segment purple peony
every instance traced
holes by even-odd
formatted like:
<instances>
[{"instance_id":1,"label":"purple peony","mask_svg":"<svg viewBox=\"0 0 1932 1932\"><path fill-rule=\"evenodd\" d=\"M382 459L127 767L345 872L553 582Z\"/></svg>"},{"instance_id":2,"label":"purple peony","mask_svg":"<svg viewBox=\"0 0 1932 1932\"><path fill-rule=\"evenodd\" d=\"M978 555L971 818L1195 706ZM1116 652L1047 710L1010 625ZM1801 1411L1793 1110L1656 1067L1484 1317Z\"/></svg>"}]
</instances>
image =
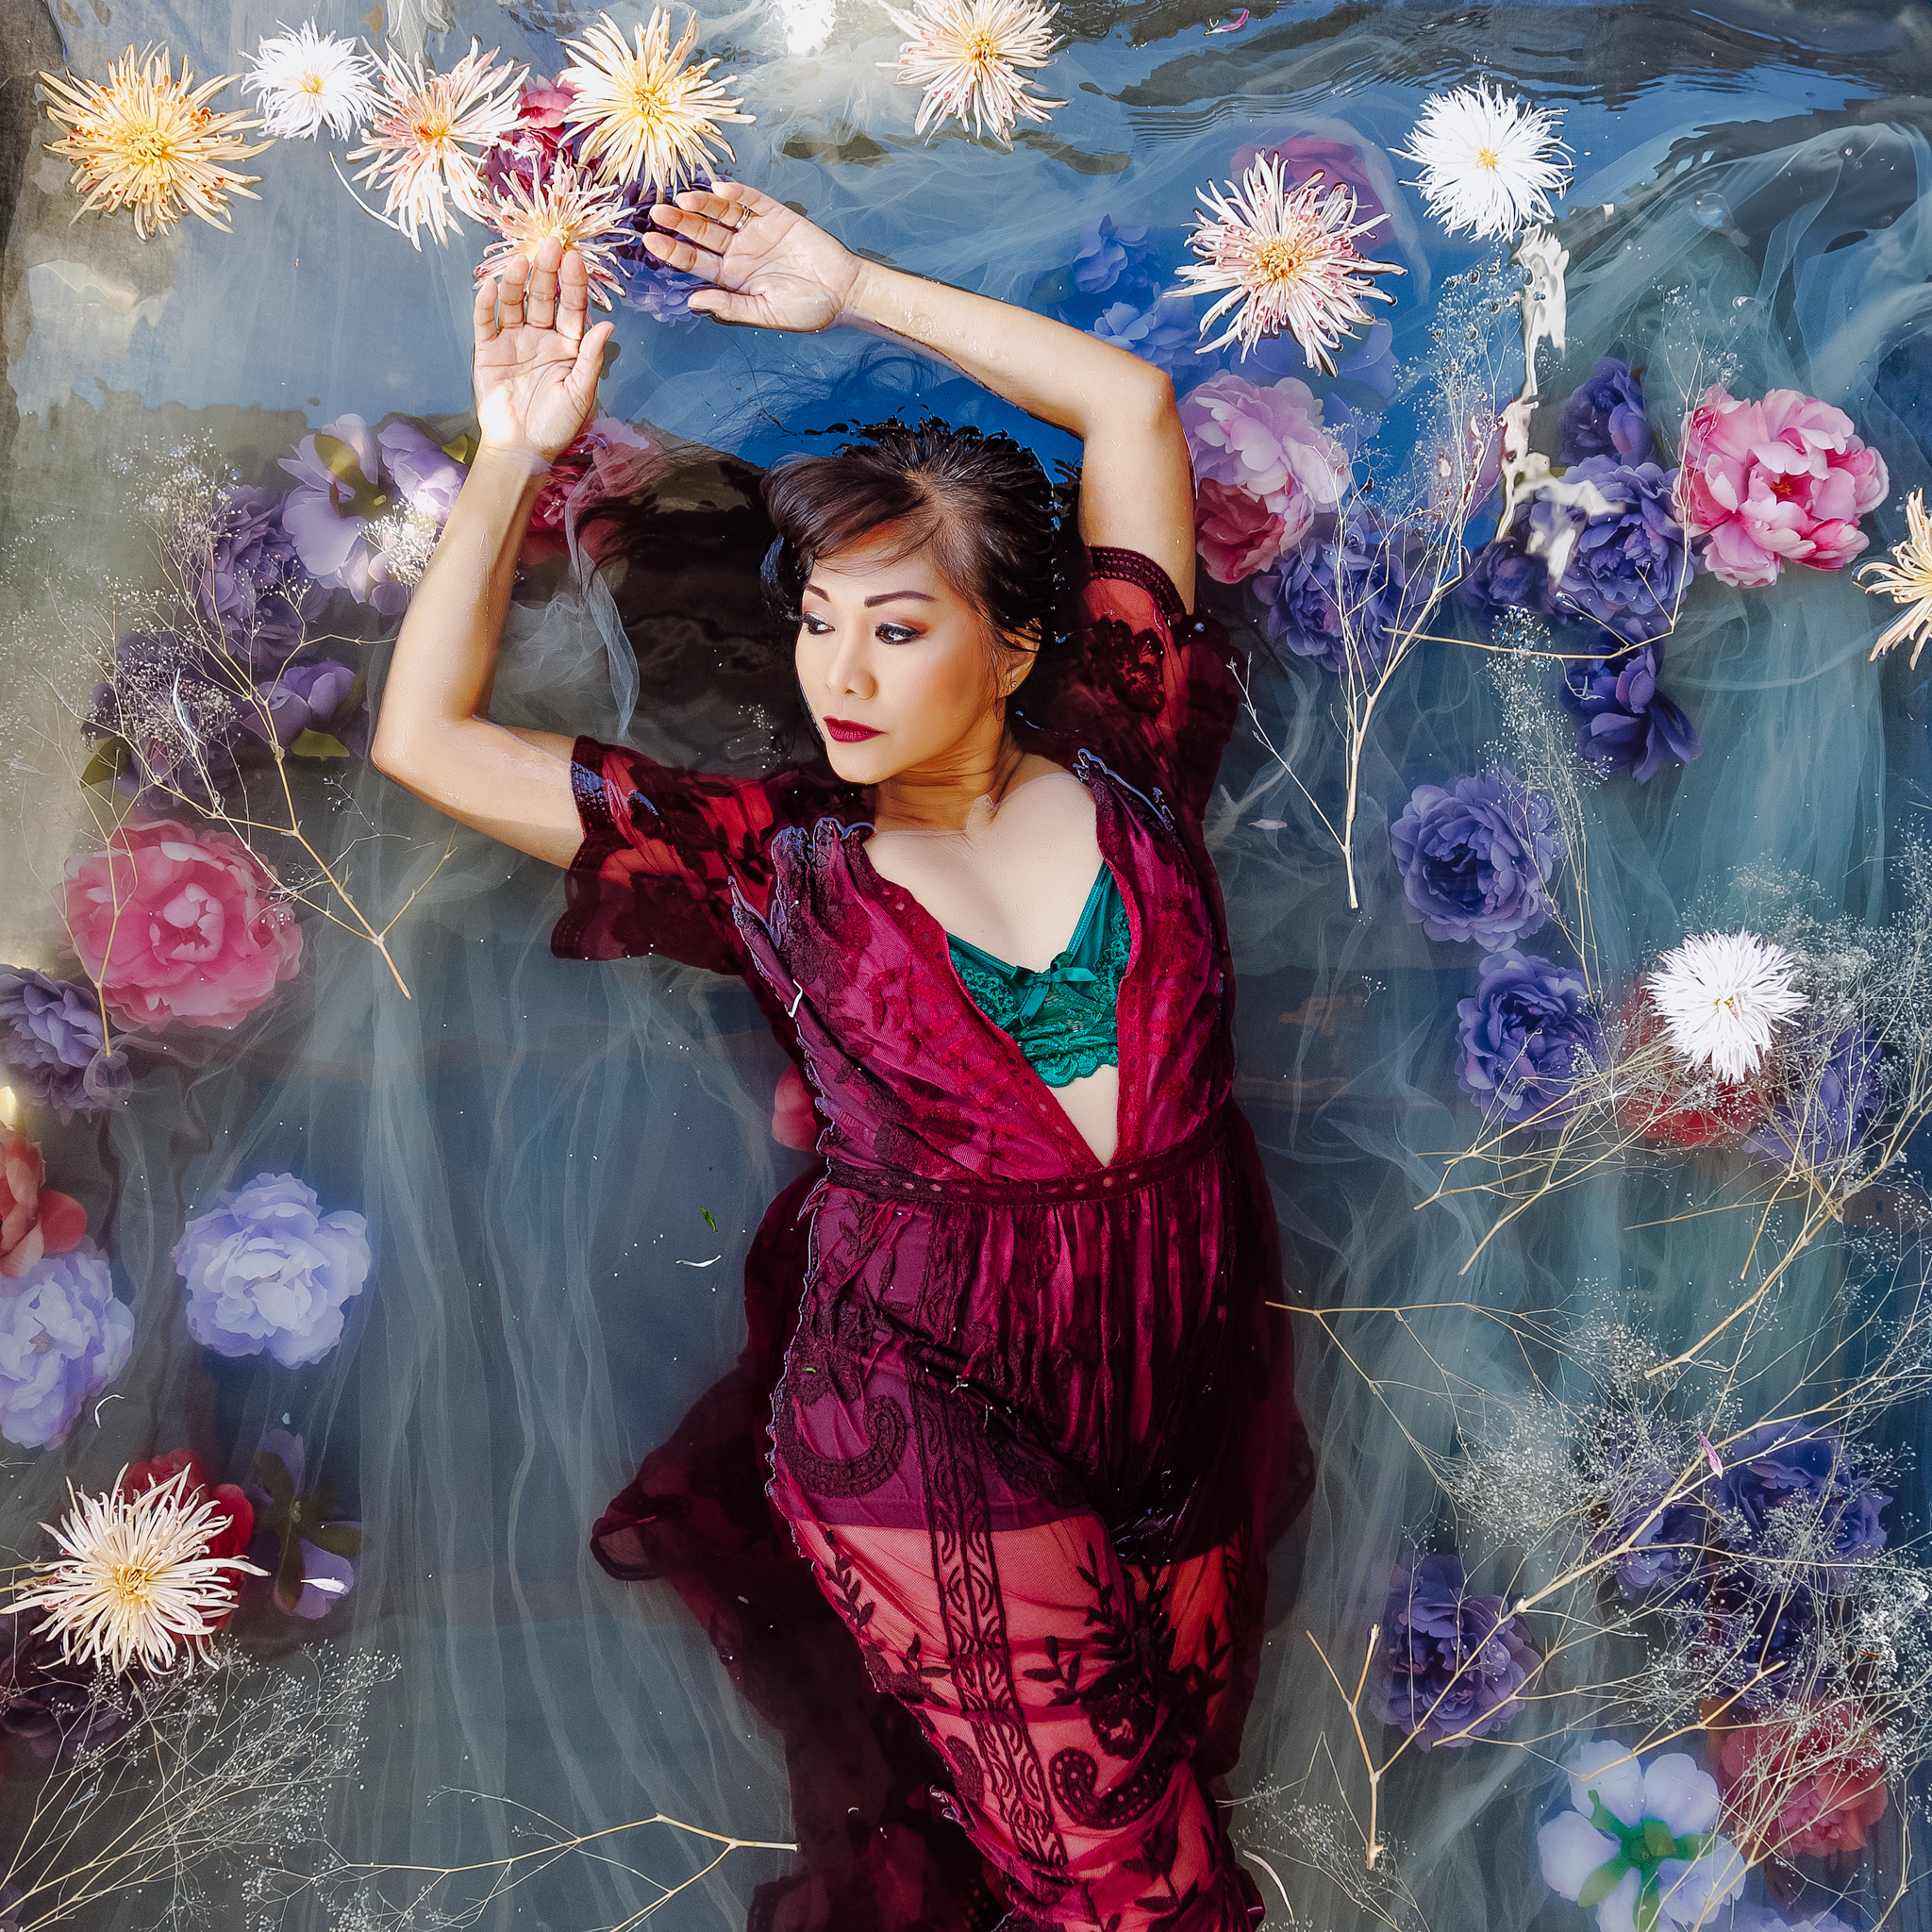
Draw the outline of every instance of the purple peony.
<instances>
[{"instance_id":1,"label":"purple peony","mask_svg":"<svg viewBox=\"0 0 1932 1932\"><path fill-rule=\"evenodd\" d=\"M1773 1107L1764 1124L1742 1142L1744 1148L1783 1168L1798 1162L1819 1167L1849 1159L1864 1140L1883 1098L1882 1046L1868 1028L1855 1025L1839 1032L1820 1063L1814 1063L1815 1049L1803 1057L1807 1071L1799 1090L1786 1094ZM0 1015L5 1013L4 978L0 978Z\"/></svg>"},{"instance_id":2,"label":"purple peony","mask_svg":"<svg viewBox=\"0 0 1932 1932\"><path fill-rule=\"evenodd\" d=\"M252 705L243 714L244 726L255 736L265 741L272 728L275 741L287 748L305 729L326 730L351 699L357 675L353 668L332 660L286 666L275 676L255 686L267 716Z\"/></svg>"},{"instance_id":3,"label":"purple peony","mask_svg":"<svg viewBox=\"0 0 1932 1932\"><path fill-rule=\"evenodd\" d=\"M1381 1720L1415 1736L1423 1749L1445 1742L1461 1749L1523 1709L1517 1691L1541 1659L1500 1597L1468 1594L1461 1563L1455 1555L1423 1557L1412 1576L1398 1573L1389 1597L1374 1674L1374 1706Z\"/></svg>"},{"instance_id":4,"label":"purple peony","mask_svg":"<svg viewBox=\"0 0 1932 1932\"><path fill-rule=\"evenodd\" d=\"M1565 668L1563 694L1566 705L1582 720L1578 734L1578 754L1604 773L1626 769L1639 783L1645 783L1669 762L1688 763L1701 755L1701 743L1691 720L1657 687L1665 652L1661 639L1610 658L1574 659Z\"/></svg>"},{"instance_id":5,"label":"purple peony","mask_svg":"<svg viewBox=\"0 0 1932 1932\"><path fill-rule=\"evenodd\" d=\"M1131 284L1144 283L1154 275L1156 250L1145 225L1117 225L1109 215L1082 229L1071 268L1073 285L1084 294L1093 295L1110 291L1125 274Z\"/></svg>"},{"instance_id":6,"label":"purple peony","mask_svg":"<svg viewBox=\"0 0 1932 1932\"><path fill-rule=\"evenodd\" d=\"M238 776L237 742L242 734L246 664L195 639L172 631L135 631L116 642L109 677L96 685L82 734L92 742L118 741L126 750L116 777L116 791L138 799L146 793L205 805Z\"/></svg>"},{"instance_id":7,"label":"purple peony","mask_svg":"<svg viewBox=\"0 0 1932 1932\"><path fill-rule=\"evenodd\" d=\"M1691 1650L1714 1689L1736 1692L1738 1705L1748 1711L1808 1696L1817 1667L1818 1604L1811 1591L1781 1571L1761 1574L1753 1567L1727 1564L1714 1573L1706 1600L1691 1612Z\"/></svg>"},{"instance_id":8,"label":"purple peony","mask_svg":"<svg viewBox=\"0 0 1932 1932\"><path fill-rule=\"evenodd\" d=\"M14 1082L40 1103L57 1108L63 1119L122 1102L131 1088L132 1075L125 1053L105 1051L100 1006L92 988L55 979L33 970L0 965L0 1060Z\"/></svg>"},{"instance_id":9,"label":"purple peony","mask_svg":"<svg viewBox=\"0 0 1932 1932\"><path fill-rule=\"evenodd\" d=\"M116 1690L96 1667L67 1662L58 1638L46 1634L44 1612L36 1610L0 1610L0 1732L25 1740L35 1756L64 1768L83 1752L104 1746L130 1728L135 1717L132 1700ZM0 1894L0 1911L8 1901Z\"/></svg>"},{"instance_id":10,"label":"purple peony","mask_svg":"<svg viewBox=\"0 0 1932 1932\"><path fill-rule=\"evenodd\" d=\"M1094 322L1091 333L1106 342L1132 353L1174 377L1185 371L1192 358L1196 330L1193 297L1185 293L1168 292L1156 295L1144 308L1124 299L1109 306Z\"/></svg>"},{"instance_id":11,"label":"purple peony","mask_svg":"<svg viewBox=\"0 0 1932 1932\"><path fill-rule=\"evenodd\" d=\"M1573 1090L1579 1074L1606 1063L1602 1028L1590 1008L1590 988L1580 971L1506 948L1488 955L1481 963L1475 996L1458 1002L1458 1082L1486 1113L1544 1128L1557 1127L1574 1108Z\"/></svg>"},{"instance_id":12,"label":"purple peony","mask_svg":"<svg viewBox=\"0 0 1932 1932\"><path fill-rule=\"evenodd\" d=\"M1651 456L1652 441L1641 382L1627 364L1613 357L1600 358L1591 376L1570 394L1562 408L1558 462L1567 466L1592 458L1607 457L1624 463L1642 463Z\"/></svg>"},{"instance_id":13,"label":"purple peony","mask_svg":"<svg viewBox=\"0 0 1932 1932\"><path fill-rule=\"evenodd\" d=\"M1391 847L1404 876L1405 912L1431 940L1474 940L1486 950L1500 950L1542 928L1550 913L1549 885L1567 850L1552 800L1507 772L1492 769L1453 779L1447 788L1421 785L1390 830Z\"/></svg>"},{"instance_id":14,"label":"purple peony","mask_svg":"<svg viewBox=\"0 0 1932 1932\"><path fill-rule=\"evenodd\" d=\"M1406 625L1416 624L1430 593L1423 541L1406 526L1391 534L1364 516L1351 516L1337 534L1324 541L1309 541L1249 581L1249 591L1264 636L1334 675L1343 675L1353 655L1356 675L1365 683L1380 676ZM1342 612L1345 604L1352 636L1344 639Z\"/></svg>"},{"instance_id":15,"label":"purple peony","mask_svg":"<svg viewBox=\"0 0 1932 1932\"><path fill-rule=\"evenodd\" d=\"M1657 1507L1679 1483L1681 1472L1675 1444L1657 1419L1625 1414L1612 1421L1607 1431L1599 1472L1607 1507L1592 1545L1599 1555L1624 1549L1613 1569L1622 1594L1627 1601L1659 1589L1671 1593L1696 1572L1710 1536L1709 1514L1700 1496L1687 1496Z\"/></svg>"},{"instance_id":16,"label":"purple peony","mask_svg":"<svg viewBox=\"0 0 1932 1932\"><path fill-rule=\"evenodd\" d=\"M73 1251L43 1258L18 1280L0 1286L0 1433L23 1448L39 1448L63 1439L85 1405L122 1372L132 1349L132 1310L113 1296L109 1265L92 1241L84 1239Z\"/></svg>"},{"instance_id":17,"label":"purple peony","mask_svg":"<svg viewBox=\"0 0 1932 1932\"><path fill-rule=\"evenodd\" d=\"M1842 1589L1854 1566L1879 1554L1889 1540L1879 1516L1892 1499L1853 1471L1838 1432L1820 1424L1791 1422L1761 1424L1729 1447L1725 1474L1715 1486L1715 1505L1724 1517L1726 1540L1739 1555L1775 1557L1779 1570L1803 1569L1822 1589ZM1794 1535L1802 1545L1787 1546Z\"/></svg>"},{"instance_id":18,"label":"purple peony","mask_svg":"<svg viewBox=\"0 0 1932 1932\"><path fill-rule=\"evenodd\" d=\"M230 1357L266 1353L287 1367L316 1362L341 1341L346 1302L361 1292L372 1261L363 1215L345 1210L321 1215L317 1194L292 1174L262 1174L221 1199L215 1208L188 1222L172 1256L187 1285L187 1325L195 1340Z\"/></svg>"},{"instance_id":19,"label":"purple peony","mask_svg":"<svg viewBox=\"0 0 1932 1932\"><path fill-rule=\"evenodd\" d=\"M352 413L304 439L279 465L297 480L282 502L282 522L304 566L319 584L344 590L387 616L406 609L413 581L407 574L418 536L408 525L425 521L439 527L447 516L468 471L413 424L397 421L375 432Z\"/></svg>"},{"instance_id":20,"label":"purple peony","mask_svg":"<svg viewBox=\"0 0 1932 1932\"><path fill-rule=\"evenodd\" d=\"M641 256L636 260L623 260L623 278L617 292L620 301L662 325L695 327L706 319L702 312L691 309L690 295L708 285L702 278L681 273Z\"/></svg>"},{"instance_id":21,"label":"purple peony","mask_svg":"<svg viewBox=\"0 0 1932 1932\"><path fill-rule=\"evenodd\" d=\"M294 543L282 525L282 500L258 488L239 487L230 490L224 526L216 537L207 566L193 568L191 587L200 614L221 629L233 650L248 658L256 670L272 669L302 646L308 625L327 598L303 569Z\"/></svg>"},{"instance_id":22,"label":"purple peony","mask_svg":"<svg viewBox=\"0 0 1932 1932\"><path fill-rule=\"evenodd\" d=\"M1574 464L1562 481L1593 485L1601 508L1561 504L1547 493L1537 494L1505 532L1479 553L1462 585L1464 600L1486 610L1515 608L1582 623L1610 641L1644 643L1668 635L1695 568L1684 531L1673 513L1676 474L1648 463L1632 467L1600 456ZM1560 575L1552 582L1551 558L1561 558Z\"/></svg>"}]
</instances>

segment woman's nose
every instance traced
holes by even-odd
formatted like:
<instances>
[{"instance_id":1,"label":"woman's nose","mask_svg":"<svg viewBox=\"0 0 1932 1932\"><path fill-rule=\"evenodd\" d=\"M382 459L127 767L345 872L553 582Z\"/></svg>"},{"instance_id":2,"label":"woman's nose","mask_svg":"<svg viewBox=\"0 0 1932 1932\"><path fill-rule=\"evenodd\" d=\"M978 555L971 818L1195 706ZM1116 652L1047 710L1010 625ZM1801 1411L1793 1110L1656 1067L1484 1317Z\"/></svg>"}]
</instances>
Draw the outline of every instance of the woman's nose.
<instances>
[{"instance_id":1,"label":"woman's nose","mask_svg":"<svg viewBox=\"0 0 1932 1932\"><path fill-rule=\"evenodd\" d=\"M832 655L825 675L826 690L835 695L873 696L874 688L862 637L841 638Z\"/></svg>"}]
</instances>

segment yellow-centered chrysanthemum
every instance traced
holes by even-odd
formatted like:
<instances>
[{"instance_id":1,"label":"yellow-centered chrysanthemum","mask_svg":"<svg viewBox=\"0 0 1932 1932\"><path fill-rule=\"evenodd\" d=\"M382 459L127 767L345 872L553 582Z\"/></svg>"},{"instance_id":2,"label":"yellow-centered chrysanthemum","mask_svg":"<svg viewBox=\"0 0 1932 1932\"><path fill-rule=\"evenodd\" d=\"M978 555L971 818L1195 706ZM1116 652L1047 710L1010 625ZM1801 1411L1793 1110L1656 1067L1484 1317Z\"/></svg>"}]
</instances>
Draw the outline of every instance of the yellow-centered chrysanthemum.
<instances>
[{"instance_id":1,"label":"yellow-centered chrysanthemum","mask_svg":"<svg viewBox=\"0 0 1932 1932\"><path fill-rule=\"evenodd\" d=\"M615 238L635 239L625 221L627 211L616 184L591 181L566 163L559 163L534 187L514 176L495 201L492 217L501 240L491 244L475 269L476 279L501 273L514 255L532 258L542 242L553 239L578 253L586 268L590 299L608 309L619 276L613 251Z\"/></svg>"},{"instance_id":2,"label":"yellow-centered chrysanthemum","mask_svg":"<svg viewBox=\"0 0 1932 1932\"><path fill-rule=\"evenodd\" d=\"M1046 123L1050 110L1067 104L1032 92L1034 82L1019 69L1037 69L1048 63L1059 43L1051 27L1058 7L1044 8L1026 0L917 0L908 13L887 7L888 17L909 37L895 62L879 63L894 70L898 82L924 89L914 130L922 136L952 117L975 134L988 133L1008 146L1018 117Z\"/></svg>"},{"instance_id":3,"label":"yellow-centered chrysanthemum","mask_svg":"<svg viewBox=\"0 0 1932 1932\"><path fill-rule=\"evenodd\" d=\"M483 54L474 40L472 49L444 75L426 73L420 59L408 64L391 51L376 64L376 103L370 113L366 142L347 158L368 162L355 179L387 191L382 215L420 249L419 230L425 225L439 243L445 243L454 224L450 205L478 220L489 220L492 209L478 158L516 125L522 82L527 70L495 65L497 50Z\"/></svg>"},{"instance_id":4,"label":"yellow-centered chrysanthemum","mask_svg":"<svg viewBox=\"0 0 1932 1932\"><path fill-rule=\"evenodd\" d=\"M686 65L699 28L693 14L675 46L670 42L668 12L656 7L631 44L607 13L600 15L580 39L564 43L576 59L558 77L575 95L564 117L566 125L586 134L581 154L607 181L640 182L646 195L674 195L699 171L708 171L717 153L735 162L735 151L720 131L720 123L752 123L754 116L738 111L741 101L725 93L732 77L708 78L715 60Z\"/></svg>"},{"instance_id":5,"label":"yellow-centered chrysanthemum","mask_svg":"<svg viewBox=\"0 0 1932 1932\"><path fill-rule=\"evenodd\" d=\"M12 1598L9 1609L45 1611L44 1633L58 1640L66 1660L123 1672L136 1661L156 1672L170 1670L187 1651L206 1641L235 1603L237 1573L266 1574L238 1557L209 1558L209 1541L228 1521L227 1508L211 1495L189 1491L185 1469L170 1480L136 1494L80 1495L70 1484L70 1511L60 1526L45 1525L64 1554L36 1570L28 1585Z\"/></svg>"},{"instance_id":6,"label":"yellow-centered chrysanthemum","mask_svg":"<svg viewBox=\"0 0 1932 1932\"><path fill-rule=\"evenodd\" d=\"M1914 490L1907 502L1908 535L1891 550L1890 560L1874 560L1860 568L1857 575L1861 582L1870 575L1874 580L1863 585L1869 594L1887 592L1906 610L1876 641L1870 657L1874 659L1909 639L1914 643L1909 667L1916 669L1932 627L1932 515L1928 515L1922 488Z\"/></svg>"},{"instance_id":7,"label":"yellow-centered chrysanthemum","mask_svg":"<svg viewBox=\"0 0 1932 1932\"><path fill-rule=\"evenodd\" d=\"M238 137L262 124L243 111L215 113L206 104L236 78L224 75L194 88L191 72L174 80L168 50L149 47L140 56L131 45L104 83L42 73L39 77L51 98L46 115L70 132L48 150L75 163L69 183L85 196L80 213L99 209L110 215L129 208L139 238L147 240L189 212L225 232L229 228L225 198L232 194L258 200L247 186L261 177L235 172L235 164L263 151L271 142L248 143Z\"/></svg>"}]
</instances>

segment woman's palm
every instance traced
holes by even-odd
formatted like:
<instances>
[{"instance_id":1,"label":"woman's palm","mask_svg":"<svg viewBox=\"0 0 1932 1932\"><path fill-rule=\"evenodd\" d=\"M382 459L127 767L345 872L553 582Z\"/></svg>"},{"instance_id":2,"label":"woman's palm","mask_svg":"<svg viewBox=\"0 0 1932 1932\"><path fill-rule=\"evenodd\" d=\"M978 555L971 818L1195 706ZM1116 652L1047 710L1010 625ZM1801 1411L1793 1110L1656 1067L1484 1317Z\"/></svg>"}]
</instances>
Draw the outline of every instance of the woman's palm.
<instances>
[{"instance_id":1,"label":"woman's palm","mask_svg":"<svg viewBox=\"0 0 1932 1932\"><path fill-rule=\"evenodd\" d=\"M593 403L602 349L612 326L602 323L586 334L588 277L580 257L546 242L528 263L518 257L507 265L501 283L488 279L479 286L475 319L474 385L483 443L528 451L548 461L571 442Z\"/></svg>"},{"instance_id":2,"label":"woman's palm","mask_svg":"<svg viewBox=\"0 0 1932 1932\"><path fill-rule=\"evenodd\" d=\"M691 308L727 323L812 333L831 325L843 309L860 265L857 258L803 216L760 192L737 184L719 184L719 189L679 194L675 208L663 203L653 208L654 228L648 239L653 255L674 268L702 276L713 286L691 294Z\"/></svg>"}]
</instances>

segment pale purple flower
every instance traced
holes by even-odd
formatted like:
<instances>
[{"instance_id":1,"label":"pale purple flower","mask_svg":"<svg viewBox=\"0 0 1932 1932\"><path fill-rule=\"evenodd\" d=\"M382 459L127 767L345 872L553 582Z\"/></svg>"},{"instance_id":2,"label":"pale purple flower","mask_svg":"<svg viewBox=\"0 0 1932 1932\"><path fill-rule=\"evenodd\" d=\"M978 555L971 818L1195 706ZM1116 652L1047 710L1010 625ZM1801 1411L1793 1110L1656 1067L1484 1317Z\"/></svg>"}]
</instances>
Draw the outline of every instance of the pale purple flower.
<instances>
[{"instance_id":1,"label":"pale purple flower","mask_svg":"<svg viewBox=\"0 0 1932 1932\"><path fill-rule=\"evenodd\" d=\"M1553 801L1508 772L1492 769L1454 778L1448 787L1420 786L1390 829L1391 847L1404 876L1405 912L1431 940L1474 940L1487 951L1507 947L1541 929L1551 914L1550 885L1566 853Z\"/></svg>"},{"instance_id":2,"label":"pale purple flower","mask_svg":"<svg viewBox=\"0 0 1932 1932\"><path fill-rule=\"evenodd\" d=\"M263 1437L242 1490L257 1513L257 1532L249 1555L267 1575L275 1604L287 1613L313 1621L325 1616L356 1587L357 1572L353 1558L363 1547L360 1524L335 1521L335 1501L331 1486L324 1478L305 1491L306 1454L302 1437L286 1430L271 1429ZM321 1543L301 1533L306 1527Z\"/></svg>"},{"instance_id":3,"label":"pale purple flower","mask_svg":"<svg viewBox=\"0 0 1932 1932\"><path fill-rule=\"evenodd\" d=\"M1539 1828L1538 1846L1543 1877L1558 1896L1576 1901L1588 1884L1616 1881L1595 1908L1600 1932L1631 1932L1639 1923L1664 1932L1711 1925L1716 1909L1740 1891L1749 1863L1729 1840L1714 1834L1722 1807L1718 1785L1687 1753L1667 1753L1642 1767L1633 1754L1610 1740L1592 1740L1566 1759L1572 1809L1557 1814Z\"/></svg>"},{"instance_id":4,"label":"pale purple flower","mask_svg":"<svg viewBox=\"0 0 1932 1932\"><path fill-rule=\"evenodd\" d=\"M1589 984L1578 969L1561 967L1545 958L1506 948L1482 959L1475 996L1458 1002L1458 1083L1489 1115L1554 1130L1574 1110L1576 1079L1607 1061L1602 1027L1591 1008Z\"/></svg>"},{"instance_id":5,"label":"pale purple flower","mask_svg":"<svg viewBox=\"0 0 1932 1932\"><path fill-rule=\"evenodd\" d=\"M172 1256L187 1285L186 1316L192 1338L230 1357L267 1352L286 1367L316 1362L341 1341L346 1302L361 1292L372 1261L364 1216L345 1209L323 1215L315 1192L292 1174L262 1174L222 1198L213 1209L188 1222Z\"/></svg>"},{"instance_id":6,"label":"pale purple flower","mask_svg":"<svg viewBox=\"0 0 1932 1932\"><path fill-rule=\"evenodd\" d=\"M1711 1534L1710 1515L1694 1492L1665 1505L1663 1500L1677 1485L1681 1474L1674 1442L1656 1419L1624 1416L1606 1432L1598 1474L1606 1493L1606 1516L1591 1547L1600 1554L1624 1549L1613 1569L1622 1596L1630 1601L1657 1589L1672 1592L1696 1572Z\"/></svg>"},{"instance_id":7,"label":"pale purple flower","mask_svg":"<svg viewBox=\"0 0 1932 1932\"><path fill-rule=\"evenodd\" d=\"M1389 531L1370 513L1357 511L1339 520L1331 536L1310 539L1249 581L1249 591L1264 636L1338 676L1351 672L1360 683L1378 679L1405 632L1418 624L1431 594L1431 573L1425 544L1420 534L1406 525Z\"/></svg>"},{"instance_id":8,"label":"pale purple flower","mask_svg":"<svg viewBox=\"0 0 1932 1932\"><path fill-rule=\"evenodd\" d=\"M643 258L621 261L624 278L617 298L625 306L641 311L661 325L694 328L707 318L690 308L690 296L699 289L709 285L702 279Z\"/></svg>"},{"instance_id":9,"label":"pale purple flower","mask_svg":"<svg viewBox=\"0 0 1932 1932\"><path fill-rule=\"evenodd\" d=\"M389 616L406 609L413 581L400 562L413 540L409 523L441 525L468 472L412 424L399 422L372 432L362 419L350 413L304 439L279 465L297 480L282 503L282 522L306 569L319 583L346 591Z\"/></svg>"},{"instance_id":10,"label":"pale purple flower","mask_svg":"<svg viewBox=\"0 0 1932 1932\"><path fill-rule=\"evenodd\" d=\"M306 574L281 516L283 500L253 487L240 486L229 490L224 523L205 569L197 558L190 584L202 617L221 628L232 650L248 658L257 670L273 668L303 644L307 625L316 615L328 594Z\"/></svg>"},{"instance_id":11,"label":"pale purple flower","mask_svg":"<svg viewBox=\"0 0 1932 1932\"><path fill-rule=\"evenodd\" d=\"M1823 1559L1806 1567L1816 1574L1809 1579L1826 1588L1841 1588L1856 1565L1877 1555L1887 1545L1887 1533L1879 1518L1892 1499L1855 1472L1838 1432L1821 1424L1794 1422L1759 1425L1728 1448L1724 1476L1714 1486L1715 1506L1724 1514L1731 1548L1746 1557L1773 1550L1780 1515L1788 1511L1790 1526L1815 1529L1824 1548Z\"/></svg>"},{"instance_id":12,"label":"pale purple flower","mask_svg":"<svg viewBox=\"0 0 1932 1932\"><path fill-rule=\"evenodd\" d=\"M314 663L291 665L255 687L268 716L251 706L244 709L242 722L252 734L265 741L271 729L276 741L286 748L306 729L326 730L352 694L357 674L353 668L331 659Z\"/></svg>"},{"instance_id":13,"label":"pale purple flower","mask_svg":"<svg viewBox=\"0 0 1932 1932\"><path fill-rule=\"evenodd\" d=\"M1383 1621L1384 1635L1372 1677L1375 1711L1381 1720L1415 1736L1423 1748L1442 1743L1462 1749L1524 1708L1517 1692L1541 1659L1501 1597L1468 1592L1460 1559L1451 1554L1424 1556L1412 1574L1398 1573L1392 1583Z\"/></svg>"},{"instance_id":14,"label":"pale purple flower","mask_svg":"<svg viewBox=\"0 0 1932 1932\"><path fill-rule=\"evenodd\" d=\"M61 1440L73 1426L86 1403L116 1378L127 1362L133 1340L133 1312L113 1295L108 1263L92 1241L84 1238L73 1251L42 1258L20 1279L0 1285L0 1433L22 1448L39 1448Z\"/></svg>"},{"instance_id":15,"label":"pale purple flower","mask_svg":"<svg viewBox=\"0 0 1932 1932\"><path fill-rule=\"evenodd\" d=\"M11 1080L39 1103L55 1107L66 1120L75 1111L92 1111L125 1100L133 1077L124 1052L105 1052L100 1005L92 988L52 978L37 971L0 964L0 1060Z\"/></svg>"}]
</instances>

